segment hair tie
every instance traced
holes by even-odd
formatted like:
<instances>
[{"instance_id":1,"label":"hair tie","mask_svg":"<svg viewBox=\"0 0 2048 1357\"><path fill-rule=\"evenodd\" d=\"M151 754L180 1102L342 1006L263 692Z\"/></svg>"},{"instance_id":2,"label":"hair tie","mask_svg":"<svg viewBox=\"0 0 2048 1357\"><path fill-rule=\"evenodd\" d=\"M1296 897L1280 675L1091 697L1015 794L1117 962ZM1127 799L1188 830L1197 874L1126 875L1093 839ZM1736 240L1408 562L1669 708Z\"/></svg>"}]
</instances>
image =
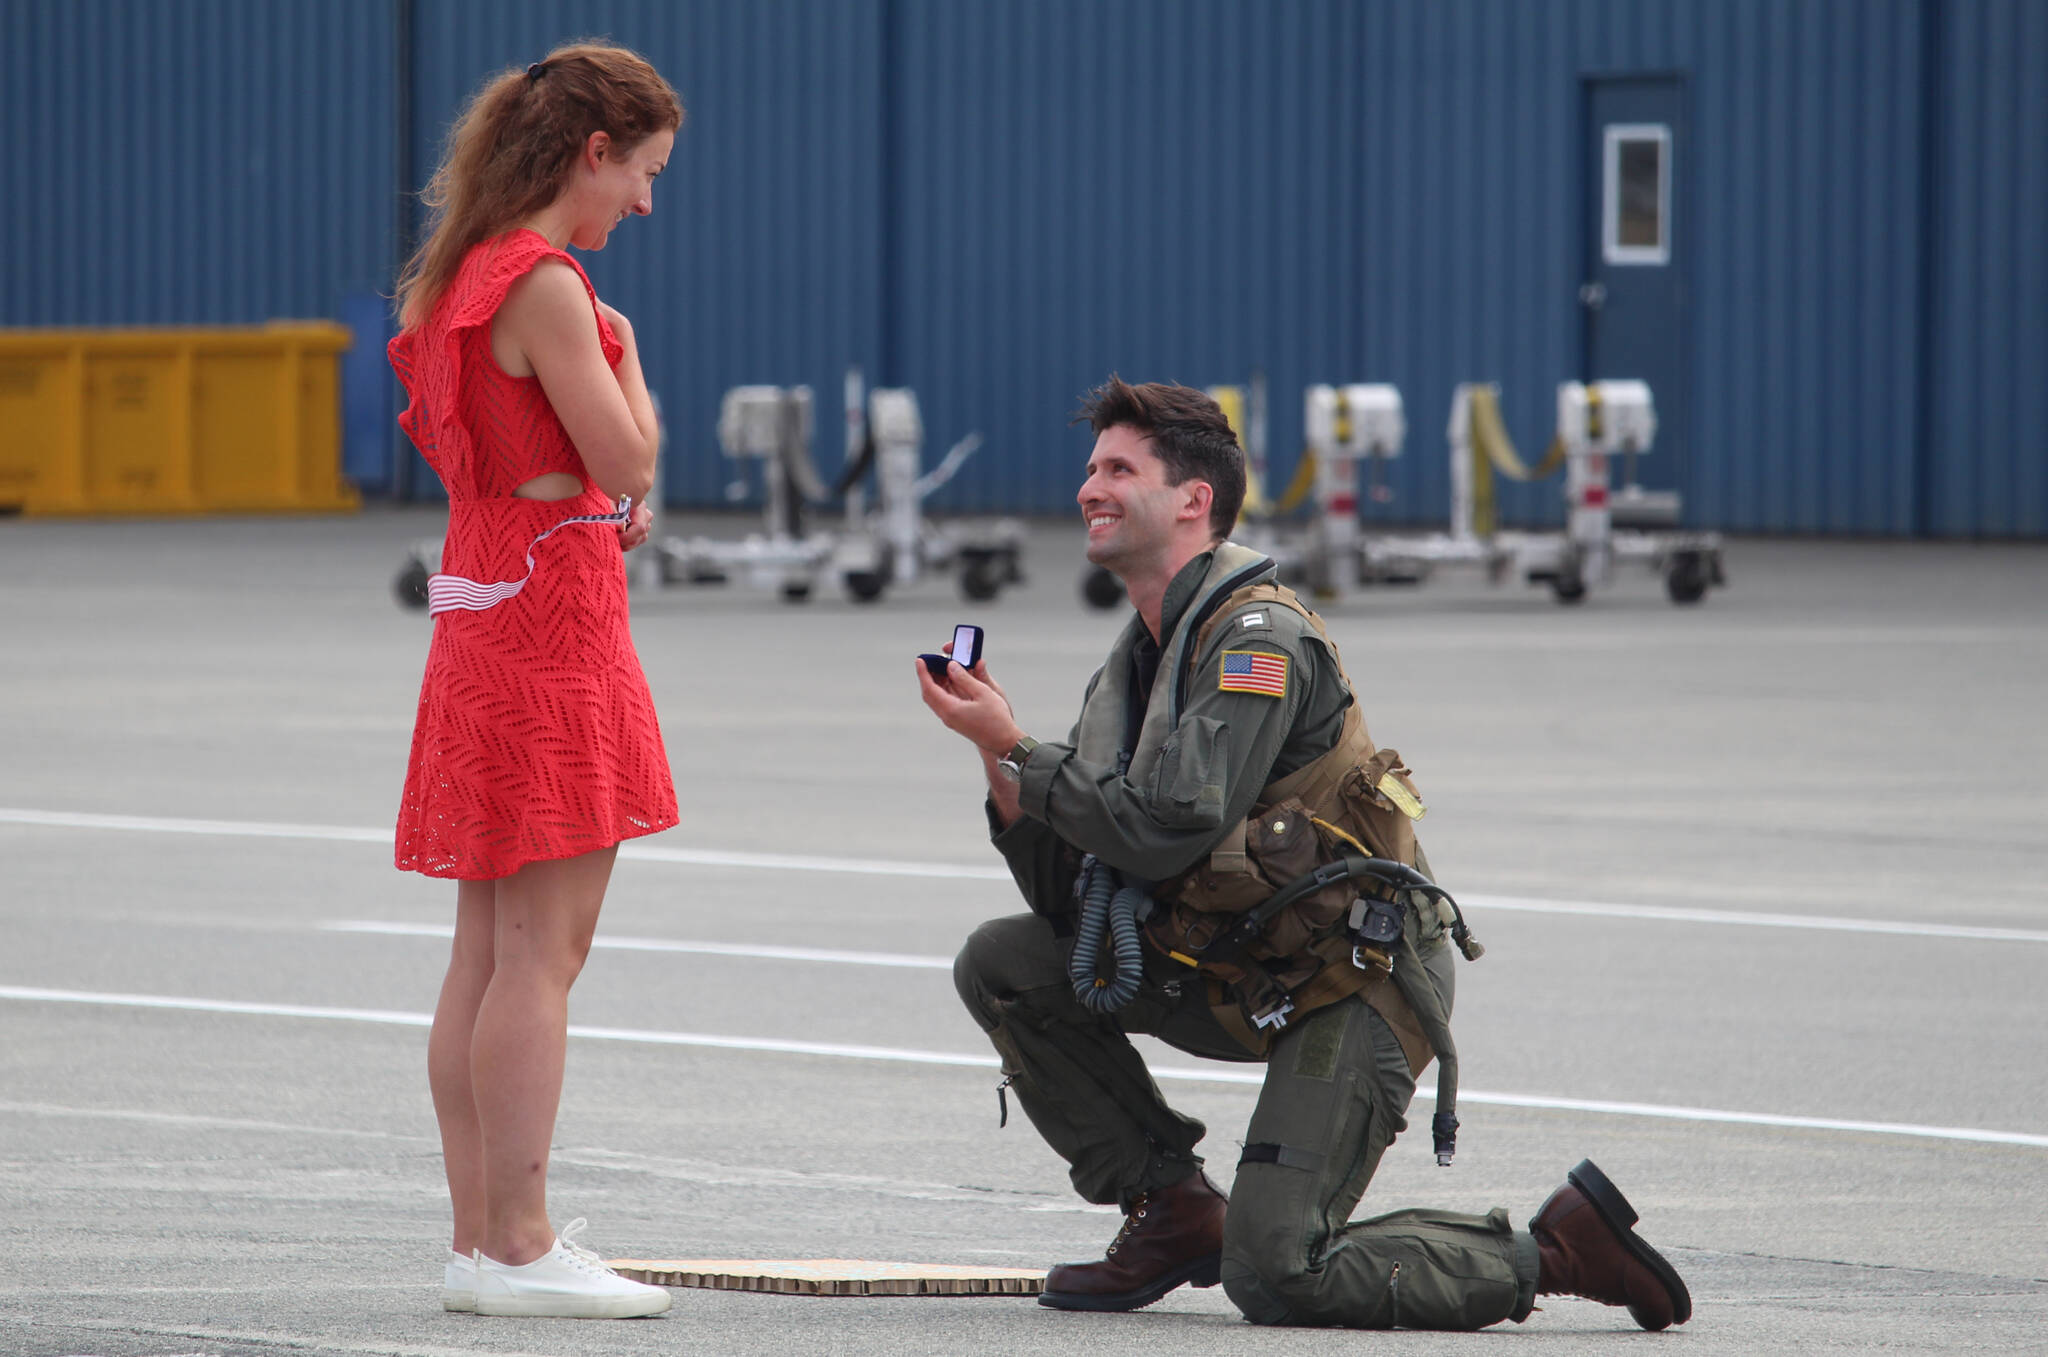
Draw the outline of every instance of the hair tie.
<instances>
[{"instance_id":1,"label":"hair tie","mask_svg":"<svg viewBox=\"0 0 2048 1357\"><path fill-rule=\"evenodd\" d=\"M526 67L526 74L530 82L536 82L547 70L546 62L536 62Z\"/></svg>"}]
</instances>

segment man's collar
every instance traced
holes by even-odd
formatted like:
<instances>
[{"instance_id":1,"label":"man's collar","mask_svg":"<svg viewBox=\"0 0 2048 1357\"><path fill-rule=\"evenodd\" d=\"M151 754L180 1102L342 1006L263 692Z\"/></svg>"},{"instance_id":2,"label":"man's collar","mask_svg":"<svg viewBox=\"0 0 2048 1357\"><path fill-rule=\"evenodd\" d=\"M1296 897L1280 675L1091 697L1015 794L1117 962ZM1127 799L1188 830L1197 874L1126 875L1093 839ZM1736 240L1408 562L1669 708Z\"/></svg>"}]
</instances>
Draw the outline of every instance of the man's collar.
<instances>
[{"instance_id":1,"label":"man's collar","mask_svg":"<svg viewBox=\"0 0 2048 1357\"><path fill-rule=\"evenodd\" d=\"M1198 553L1178 571L1169 584L1162 601L1160 645L1164 644L1170 638L1196 596L1210 568L1214 556L1213 549Z\"/></svg>"}]
</instances>

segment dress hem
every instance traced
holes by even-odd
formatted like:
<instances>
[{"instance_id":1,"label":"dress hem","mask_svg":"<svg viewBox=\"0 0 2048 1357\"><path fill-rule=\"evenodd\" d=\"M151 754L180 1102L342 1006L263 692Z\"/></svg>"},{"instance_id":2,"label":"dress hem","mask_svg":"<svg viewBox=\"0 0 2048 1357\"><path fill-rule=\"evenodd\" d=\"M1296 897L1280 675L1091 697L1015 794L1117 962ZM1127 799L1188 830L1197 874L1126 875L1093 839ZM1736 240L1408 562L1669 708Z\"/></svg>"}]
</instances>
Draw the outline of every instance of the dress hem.
<instances>
[{"instance_id":1,"label":"dress hem","mask_svg":"<svg viewBox=\"0 0 2048 1357\"><path fill-rule=\"evenodd\" d=\"M452 880L501 880L513 875L527 866L537 862L564 861L617 846L629 840L665 831L681 823L678 816L663 823L654 823L645 828L633 827L611 841L563 853L534 853L519 858L510 865L499 871L497 862L490 864L493 870L479 872L454 869L443 871L420 865L417 854L412 864L394 859L396 870L418 873L431 879Z\"/></svg>"}]
</instances>

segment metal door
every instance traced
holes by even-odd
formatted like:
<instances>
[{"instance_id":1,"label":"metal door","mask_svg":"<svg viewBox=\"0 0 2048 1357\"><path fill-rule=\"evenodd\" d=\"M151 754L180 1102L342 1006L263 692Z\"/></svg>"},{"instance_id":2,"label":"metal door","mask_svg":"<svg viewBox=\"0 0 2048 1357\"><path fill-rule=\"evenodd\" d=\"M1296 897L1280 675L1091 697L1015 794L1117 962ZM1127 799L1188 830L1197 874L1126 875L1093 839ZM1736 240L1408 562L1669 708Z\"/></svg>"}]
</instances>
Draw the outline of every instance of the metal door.
<instances>
[{"instance_id":1,"label":"metal door","mask_svg":"<svg viewBox=\"0 0 2048 1357\"><path fill-rule=\"evenodd\" d=\"M1681 77L1667 74L1587 77L1584 81L1584 214L1581 304L1584 380L1634 378L1649 383L1659 420L1654 450L1637 461L1635 480L1646 489L1683 491L1688 484L1691 419L1689 310L1685 279L1691 246L1683 187L1689 161ZM1614 468L1615 484L1621 486L1626 471Z\"/></svg>"}]
</instances>

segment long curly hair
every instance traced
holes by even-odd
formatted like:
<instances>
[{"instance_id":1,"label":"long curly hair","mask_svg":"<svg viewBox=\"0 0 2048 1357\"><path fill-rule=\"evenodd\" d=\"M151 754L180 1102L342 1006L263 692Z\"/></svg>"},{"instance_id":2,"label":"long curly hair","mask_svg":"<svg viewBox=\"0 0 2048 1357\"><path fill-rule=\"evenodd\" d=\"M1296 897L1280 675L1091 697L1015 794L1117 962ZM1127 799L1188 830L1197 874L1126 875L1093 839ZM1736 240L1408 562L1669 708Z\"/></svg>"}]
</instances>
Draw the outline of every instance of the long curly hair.
<instances>
[{"instance_id":1,"label":"long curly hair","mask_svg":"<svg viewBox=\"0 0 2048 1357\"><path fill-rule=\"evenodd\" d=\"M444 159L420 196L432 213L425 237L398 277L396 299L401 327L411 329L429 315L474 245L506 231L555 200L567 184L578 156L591 133L605 130L622 151L629 151L650 135L681 127L685 111L676 93L647 60L625 48L598 40L561 45L532 67L507 69L487 79L450 130Z\"/></svg>"}]
</instances>

